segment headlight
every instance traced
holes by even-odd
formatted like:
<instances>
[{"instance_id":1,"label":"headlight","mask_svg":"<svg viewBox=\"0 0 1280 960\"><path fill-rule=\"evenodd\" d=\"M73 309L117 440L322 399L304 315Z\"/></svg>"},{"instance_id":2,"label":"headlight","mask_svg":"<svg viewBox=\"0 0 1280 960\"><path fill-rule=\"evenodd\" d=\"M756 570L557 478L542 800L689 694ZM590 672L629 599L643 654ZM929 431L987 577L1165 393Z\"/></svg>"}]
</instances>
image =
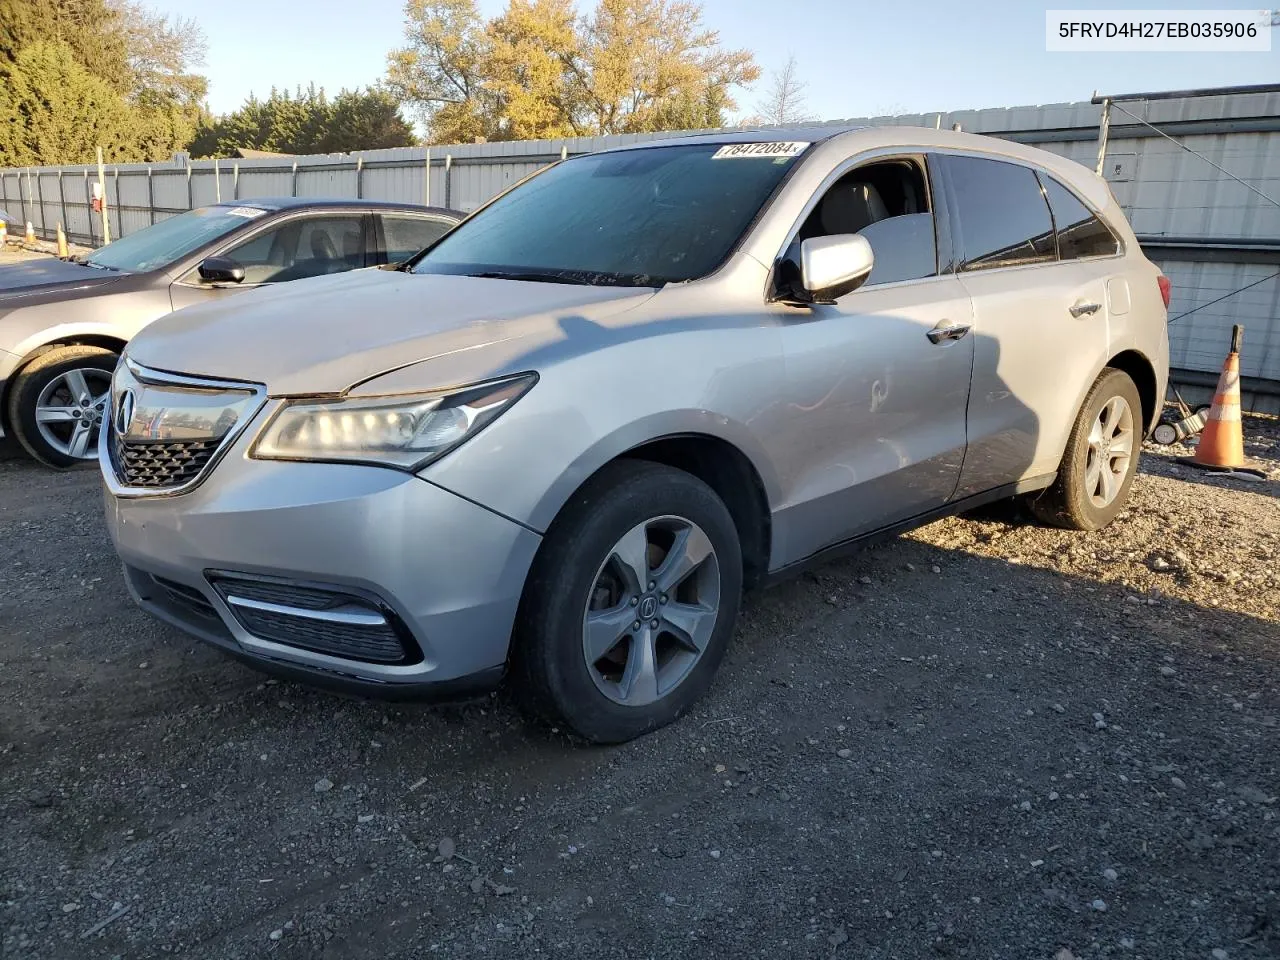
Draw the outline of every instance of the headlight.
<instances>
[{"instance_id":1,"label":"headlight","mask_svg":"<svg viewBox=\"0 0 1280 960\"><path fill-rule=\"evenodd\" d=\"M288 401L270 420L252 449L250 456L261 459L369 462L414 470L443 455L484 428L536 383L536 374L529 373L447 394Z\"/></svg>"}]
</instances>

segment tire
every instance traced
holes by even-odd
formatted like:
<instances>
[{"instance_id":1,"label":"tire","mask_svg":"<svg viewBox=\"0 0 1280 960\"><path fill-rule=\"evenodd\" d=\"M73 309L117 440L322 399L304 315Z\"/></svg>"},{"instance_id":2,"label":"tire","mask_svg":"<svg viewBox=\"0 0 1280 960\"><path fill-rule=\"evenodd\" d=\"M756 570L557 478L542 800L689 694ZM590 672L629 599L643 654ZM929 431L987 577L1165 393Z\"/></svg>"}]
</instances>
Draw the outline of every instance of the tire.
<instances>
[{"instance_id":1,"label":"tire","mask_svg":"<svg viewBox=\"0 0 1280 960\"><path fill-rule=\"evenodd\" d=\"M1028 502L1038 518L1051 525L1083 531L1098 530L1110 523L1123 508L1128 498L1140 456L1144 427L1141 399L1133 380L1123 371L1107 368L1100 375L1084 400L1067 442L1057 478L1052 486ZM1117 455L1116 450L1123 449L1117 443L1125 424L1122 406L1128 410L1128 458ZM1091 442L1091 436L1105 437L1109 428L1118 431L1109 444L1104 441ZM1101 461L1110 470L1092 468ZM1102 418L1103 411L1108 409L1107 423Z\"/></svg>"},{"instance_id":2,"label":"tire","mask_svg":"<svg viewBox=\"0 0 1280 960\"><path fill-rule=\"evenodd\" d=\"M619 743L664 726L683 714L708 688L734 630L742 592L742 560L738 534L727 508L709 486L690 474L662 465L636 460L610 463L576 493L549 529L527 581L513 639L511 676L515 695L531 713L549 723L563 725L582 738L595 743ZM694 557L709 547L710 553L681 577L664 565L675 545L690 544L683 556ZM627 556L642 556L648 580L635 587L638 567L622 561ZM683 635L673 632L678 621L696 625ZM591 663L588 642L603 654ZM655 617L636 631L641 613ZM646 672L646 648L654 652ZM609 637L622 633L612 648ZM644 550L627 549L643 542Z\"/></svg>"},{"instance_id":3,"label":"tire","mask_svg":"<svg viewBox=\"0 0 1280 960\"><path fill-rule=\"evenodd\" d=\"M67 346L52 349L38 356L21 369L15 377L9 398L8 415L15 436L30 455L44 464L59 468L72 467L95 459L98 429L107 408L110 379L119 357L107 349L89 346ZM66 422L42 422L37 419L37 408L43 406L47 410L54 408L67 412ZM76 384L86 387L77 398L71 395Z\"/></svg>"}]
</instances>

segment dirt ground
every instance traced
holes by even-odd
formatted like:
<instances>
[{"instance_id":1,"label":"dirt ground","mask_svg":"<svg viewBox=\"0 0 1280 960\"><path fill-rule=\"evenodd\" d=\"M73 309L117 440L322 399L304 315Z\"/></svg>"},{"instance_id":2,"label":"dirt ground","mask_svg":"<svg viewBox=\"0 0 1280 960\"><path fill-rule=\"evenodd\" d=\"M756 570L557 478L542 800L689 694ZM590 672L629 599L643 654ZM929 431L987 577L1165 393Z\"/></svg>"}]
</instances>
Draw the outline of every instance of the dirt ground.
<instances>
[{"instance_id":1,"label":"dirt ground","mask_svg":"<svg viewBox=\"0 0 1280 960\"><path fill-rule=\"evenodd\" d=\"M944 958L1275 958L1280 950L1280 422L1250 419L1250 453L1267 468L1267 482L1226 481L1176 466L1168 449L1149 447L1131 508L1108 530L1088 536L1040 528L1011 508L938 523L753 597L711 695L681 722L628 746L591 750L524 722L503 694L459 708L391 707L270 681L142 615L127 600L101 520L95 471L50 474L12 457L0 465L0 957L415 958L426 956Z\"/></svg>"}]
</instances>

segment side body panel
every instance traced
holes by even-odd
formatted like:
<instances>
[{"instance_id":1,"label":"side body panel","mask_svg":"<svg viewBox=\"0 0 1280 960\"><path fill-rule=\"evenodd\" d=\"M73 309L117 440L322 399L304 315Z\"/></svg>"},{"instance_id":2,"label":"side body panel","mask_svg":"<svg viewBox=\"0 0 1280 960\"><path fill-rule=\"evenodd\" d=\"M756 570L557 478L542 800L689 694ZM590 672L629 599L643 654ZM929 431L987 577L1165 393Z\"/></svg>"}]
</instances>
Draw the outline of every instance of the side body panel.
<instances>
[{"instance_id":1,"label":"side body panel","mask_svg":"<svg viewBox=\"0 0 1280 960\"><path fill-rule=\"evenodd\" d=\"M831 305L793 313L782 329L787 374L784 423L772 446L788 495L778 506L775 545L781 562L791 563L831 544L940 506L950 498L958 483L965 450L965 410L976 338L971 335L934 344L927 335L937 326L972 324L970 296L953 276L860 289Z\"/></svg>"}]
</instances>

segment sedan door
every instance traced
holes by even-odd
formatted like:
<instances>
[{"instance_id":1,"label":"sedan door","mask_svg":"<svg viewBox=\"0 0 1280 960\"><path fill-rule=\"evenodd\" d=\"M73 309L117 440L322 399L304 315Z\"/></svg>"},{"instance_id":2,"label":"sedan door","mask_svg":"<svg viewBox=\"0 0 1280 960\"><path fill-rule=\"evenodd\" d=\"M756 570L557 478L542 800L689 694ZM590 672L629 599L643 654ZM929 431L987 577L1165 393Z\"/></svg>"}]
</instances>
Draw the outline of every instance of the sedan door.
<instances>
[{"instance_id":1,"label":"sedan door","mask_svg":"<svg viewBox=\"0 0 1280 960\"><path fill-rule=\"evenodd\" d=\"M895 158L857 167L834 183L809 216L796 238L857 232L869 239L877 262L866 285L834 302L782 317L790 412L783 468L789 471L790 505L785 508L785 555L794 562L824 547L936 509L950 500L959 478L966 446L965 416L974 346L971 299L949 269L949 241L946 216L936 218L921 158Z\"/></svg>"},{"instance_id":2,"label":"sedan door","mask_svg":"<svg viewBox=\"0 0 1280 960\"><path fill-rule=\"evenodd\" d=\"M198 266L191 268L171 285L170 292L174 309L260 286L357 269L371 264L372 215L357 211L317 210L281 218L265 225L258 231L213 251L208 255L232 259L242 267L246 275L241 283L207 282L200 276Z\"/></svg>"}]
</instances>

